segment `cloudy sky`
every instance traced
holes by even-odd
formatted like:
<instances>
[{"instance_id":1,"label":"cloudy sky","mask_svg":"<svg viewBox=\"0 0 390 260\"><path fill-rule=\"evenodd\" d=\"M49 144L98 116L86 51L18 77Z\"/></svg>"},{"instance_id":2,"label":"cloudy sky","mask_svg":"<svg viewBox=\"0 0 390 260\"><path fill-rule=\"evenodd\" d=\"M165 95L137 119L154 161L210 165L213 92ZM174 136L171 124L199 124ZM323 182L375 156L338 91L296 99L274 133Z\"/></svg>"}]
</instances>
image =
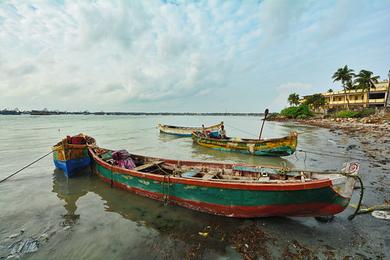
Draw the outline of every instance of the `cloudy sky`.
<instances>
[{"instance_id":1,"label":"cloudy sky","mask_svg":"<svg viewBox=\"0 0 390 260\"><path fill-rule=\"evenodd\" d=\"M348 0L328 1L306 0L289 1L279 0L249 1L118 1L54 1L0 1L0 108L43 109L106 111L261 112L267 107L274 111L286 106L286 97L293 92L303 94L340 88L330 80L333 72L345 64L356 70L367 69L386 79L390 67L390 0Z\"/></svg>"}]
</instances>

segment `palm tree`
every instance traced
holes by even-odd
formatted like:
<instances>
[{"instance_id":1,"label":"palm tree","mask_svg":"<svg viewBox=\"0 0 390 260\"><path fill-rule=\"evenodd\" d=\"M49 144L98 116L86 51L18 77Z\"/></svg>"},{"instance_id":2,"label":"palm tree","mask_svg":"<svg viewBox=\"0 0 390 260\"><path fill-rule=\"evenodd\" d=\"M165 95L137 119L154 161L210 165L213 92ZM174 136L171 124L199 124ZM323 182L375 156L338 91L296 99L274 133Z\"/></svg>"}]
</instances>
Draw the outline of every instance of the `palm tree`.
<instances>
[{"instance_id":1,"label":"palm tree","mask_svg":"<svg viewBox=\"0 0 390 260\"><path fill-rule=\"evenodd\" d=\"M369 105L369 100L370 90L371 88L375 88L375 84L373 83L378 83L379 76L373 76L373 72L365 70L361 70L356 76L356 78L354 81L355 84L357 84L357 87L367 92L367 100L366 107L370 106Z\"/></svg>"},{"instance_id":2,"label":"palm tree","mask_svg":"<svg viewBox=\"0 0 390 260\"><path fill-rule=\"evenodd\" d=\"M352 85L352 78L353 78L355 74L354 74L352 69L349 69L347 65L346 64L343 68L339 68L334 74L331 78L335 81L333 82L340 81L342 83L345 96L347 100L347 109L349 109L349 97L348 97L346 92Z\"/></svg>"},{"instance_id":3,"label":"palm tree","mask_svg":"<svg viewBox=\"0 0 390 260\"><path fill-rule=\"evenodd\" d=\"M299 105L299 99L300 99L298 94L294 93L293 93L289 95L288 100L289 104L292 106Z\"/></svg>"},{"instance_id":4,"label":"palm tree","mask_svg":"<svg viewBox=\"0 0 390 260\"><path fill-rule=\"evenodd\" d=\"M333 89L329 89L328 92L329 93L333 93L334 92Z\"/></svg>"}]
</instances>

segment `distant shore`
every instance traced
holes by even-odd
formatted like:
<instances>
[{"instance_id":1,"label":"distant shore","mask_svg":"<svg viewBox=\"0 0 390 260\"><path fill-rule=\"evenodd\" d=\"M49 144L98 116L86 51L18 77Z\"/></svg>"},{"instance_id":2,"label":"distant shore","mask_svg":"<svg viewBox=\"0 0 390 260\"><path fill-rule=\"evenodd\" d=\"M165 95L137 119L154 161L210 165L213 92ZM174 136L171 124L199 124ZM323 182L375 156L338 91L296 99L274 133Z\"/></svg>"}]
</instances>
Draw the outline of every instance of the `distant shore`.
<instances>
[{"instance_id":1,"label":"distant shore","mask_svg":"<svg viewBox=\"0 0 390 260\"><path fill-rule=\"evenodd\" d=\"M166 115L171 116L169 115L182 116L264 116L264 113L232 113L224 112L226 113L216 112L207 113L187 112L85 112L74 112L52 111L40 111L36 110L19 112L15 111L15 112L8 110L7 111L3 110L4 111L0 111L0 115L19 115L23 114L36 115L128 115L132 116L145 115L149 115L153 116L157 115L161 115L165 116Z\"/></svg>"}]
</instances>

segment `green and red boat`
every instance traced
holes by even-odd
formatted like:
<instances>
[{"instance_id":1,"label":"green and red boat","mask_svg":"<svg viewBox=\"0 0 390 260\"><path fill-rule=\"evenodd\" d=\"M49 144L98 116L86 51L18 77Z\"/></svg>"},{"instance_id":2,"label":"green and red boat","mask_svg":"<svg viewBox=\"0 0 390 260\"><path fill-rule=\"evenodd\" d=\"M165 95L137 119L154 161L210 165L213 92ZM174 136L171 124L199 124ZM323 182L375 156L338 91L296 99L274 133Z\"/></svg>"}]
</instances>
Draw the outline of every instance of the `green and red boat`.
<instances>
[{"instance_id":1,"label":"green and red boat","mask_svg":"<svg viewBox=\"0 0 390 260\"><path fill-rule=\"evenodd\" d=\"M276 216L311 216L315 217L332 216L343 211L349 203L352 195L356 177L359 167L358 163L349 163L339 172L324 172L296 170L264 165L258 166L224 163L187 161L157 158L132 154L128 154L127 160L131 160L133 166L128 169L120 166L113 158L114 151L93 146L88 146L89 152L94 165L94 170L101 179L113 187L121 188L143 196L203 212L230 217L245 218Z\"/></svg>"}]
</instances>

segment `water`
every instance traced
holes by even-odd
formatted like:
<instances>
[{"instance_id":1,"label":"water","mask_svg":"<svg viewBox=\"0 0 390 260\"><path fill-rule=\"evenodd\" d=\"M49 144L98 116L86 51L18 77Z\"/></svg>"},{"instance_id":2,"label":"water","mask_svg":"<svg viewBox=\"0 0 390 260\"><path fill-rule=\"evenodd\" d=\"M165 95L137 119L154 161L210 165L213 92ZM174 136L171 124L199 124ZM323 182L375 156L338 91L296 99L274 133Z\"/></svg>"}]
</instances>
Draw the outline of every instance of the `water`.
<instances>
[{"instance_id":1,"label":"water","mask_svg":"<svg viewBox=\"0 0 390 260\"><path fill-rule=\"evenodd\" d=\"M135 258L140 259L224 258L237 259L244 257L289 257L304 255L322 257L333 253L338 256L355 255L374 256L384 254L371 248L370 236L381 236L380 227L374 223L369 227L378 229L374 232L363 229L360 220L349 222L346 218L354 209L349 209L338 215L331 224L318 223L311 218L267 218L251 220L233 219L210 215L170 205L166 206L159 202L110 187L88 171L78 178L66 179L60 171L55 169L49 156L0 185L0 258L7 257L10 252L9 246L16 240L31 237L39 241L38 252L25 254L21 257L36 259L106 259L110 258L121 259ZM159 134L156 128L158 123L185 125L209 125L224 121L228 135L252 138L257 137L261 123L260 118L251 117L177 116L26 116L0 116L0 180L49 151L51 146L67 135L73 135L81 132L95 137L99 146L114 149L125 149L134 153L176 159L238 162L242 163L282 165L299 168L313 168L321 170L338 170L346 159L299 153L290 157L278 158L262 157L216 151L197 146L189 139ZM293 130L300 132L298 149L363 157L363 151L356 149L348 153L345 148L355 143L346 136L333 134L324 129L271 122L266 122L263 137L281 137ZM15 238L7 238L21 230L25 232ZM369 166L362 165L363 170Z\"/></svg>"}]
</instances>

